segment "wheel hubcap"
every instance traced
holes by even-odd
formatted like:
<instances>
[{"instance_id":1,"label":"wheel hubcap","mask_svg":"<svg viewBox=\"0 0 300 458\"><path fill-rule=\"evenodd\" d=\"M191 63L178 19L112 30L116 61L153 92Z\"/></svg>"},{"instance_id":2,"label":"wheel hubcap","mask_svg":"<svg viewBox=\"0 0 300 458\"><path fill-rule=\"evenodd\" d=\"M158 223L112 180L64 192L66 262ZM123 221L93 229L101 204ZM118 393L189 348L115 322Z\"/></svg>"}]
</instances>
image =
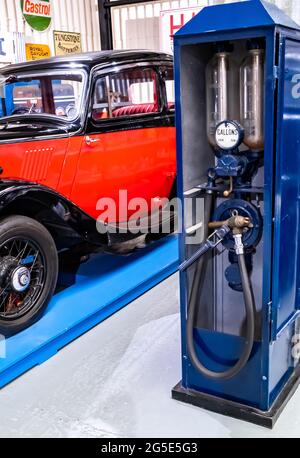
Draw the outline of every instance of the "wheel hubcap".
<instances>
[{"instance_id":1,"label":"wheel hubcap","mask_svg":"<svg viewBox=\"0 0 300 458\"><path fill-rule=\"evenodd\" d=\"M45 262L44 257L39 248L34 241L16 237L3 242L0 246L0 319L11 320L16 319L29 312L35 305L38 301L42 293L46 276Z\"/></svg>"},{"instance_id":2,"label":"wheel hubcap","mask_svg":"<svg viewBox=\"0 0 300 458\"><path fill-rule=\"evenodd\" d=\"M26 291L30 284L31 278L30 270L25 267L17 267L13 272L11 278L11 284L14 291L18 293Z\"/></svg>"}]
</instances>

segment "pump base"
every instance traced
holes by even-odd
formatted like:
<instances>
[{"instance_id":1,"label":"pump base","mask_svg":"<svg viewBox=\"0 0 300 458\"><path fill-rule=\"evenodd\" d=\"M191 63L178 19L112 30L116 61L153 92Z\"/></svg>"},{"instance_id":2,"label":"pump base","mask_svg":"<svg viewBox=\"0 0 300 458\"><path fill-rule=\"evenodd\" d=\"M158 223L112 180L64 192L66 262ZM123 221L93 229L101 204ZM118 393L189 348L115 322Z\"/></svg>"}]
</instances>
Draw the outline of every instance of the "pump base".
<instances>
[{"instance_id":1,"label":"pump base","mask_svg":"<svg viewBox=\"0 0 300 458\"><path fill-rule=\"evenodd\" d=\"M300 366L295 371L274 403L270 410L266 412L249 406L228 400L204 393L198 392L194 390L183 388L180 381L172 390L172 398L178 401L190 404L217 413L255 424L267 428L272 429L275 425L285 407L296 391L300 383Z\"/></svg>"}]
</instances>

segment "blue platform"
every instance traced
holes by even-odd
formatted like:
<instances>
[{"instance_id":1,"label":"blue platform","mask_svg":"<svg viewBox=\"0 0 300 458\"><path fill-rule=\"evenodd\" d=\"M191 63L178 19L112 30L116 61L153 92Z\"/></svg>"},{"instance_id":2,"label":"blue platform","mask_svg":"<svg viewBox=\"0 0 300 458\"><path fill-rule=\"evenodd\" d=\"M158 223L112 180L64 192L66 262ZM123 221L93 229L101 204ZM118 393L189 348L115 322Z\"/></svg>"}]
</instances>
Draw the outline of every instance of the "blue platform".
<instances>
[{"instance_id":1,"label":"blue platform","mask_svg":"<svg viewBox=\"0 0 300 458\"><path fill-rule=\"evenodd\" d=\"M162 240L153 243L146 248L128 256L123 256L104 254L95 255L85 264L81 266L74 285L55 295L48 307L44 316L36 323L24 331L6 340L6 358L0 360L0 387L4 386L31 368L42 363L51 357L63 347L84 333L175 272L178 268L178 240L176 236L169 236Z\"/></svg>"}]
</instances>

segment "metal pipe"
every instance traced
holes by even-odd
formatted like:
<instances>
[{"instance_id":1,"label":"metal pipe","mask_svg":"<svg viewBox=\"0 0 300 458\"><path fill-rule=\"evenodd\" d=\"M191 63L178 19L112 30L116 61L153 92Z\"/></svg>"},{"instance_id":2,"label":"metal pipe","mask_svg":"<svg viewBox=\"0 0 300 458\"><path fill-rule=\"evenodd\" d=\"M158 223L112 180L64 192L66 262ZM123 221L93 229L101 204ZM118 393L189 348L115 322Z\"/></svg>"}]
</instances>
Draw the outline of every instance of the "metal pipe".
<instances>
[{"instance_id":1,"label":"metal pipe","mask_svg":"<svg viewBox=\"0 0 300 458\"><path fill-rule=\"evenodd\" d=\"M194 275L193 280L190 297L189 298L188 310L188 314L193 316L192 320L194 321L195 310L197 306L198 300L198 295L200 287L202 280L204 265L205 256L202 256L198 261L196 267ZM204 230L203 239L204 241L208 238L209 234L209 230L208 223L210 220L213 206L214 198L213 194L206 194L204 200L204 213L203 224Z\"/></svg>"},{"instance_id":2,"label":"metal pipe","mask_svg":"<svg viewBox=\"0 0 300 458\"><path fill-rule=\"evenodd\" d=\"M251 222L250 218L237 215L238 216L233 216L227 220L225 221L218 221L210 222L208 226L210 227L208 228L214 230L223 226L227 226L231 229L235 230L236 229L238 230L246 228L252 228L253 226L252 222Z\"/></svg>"}]
</instances>

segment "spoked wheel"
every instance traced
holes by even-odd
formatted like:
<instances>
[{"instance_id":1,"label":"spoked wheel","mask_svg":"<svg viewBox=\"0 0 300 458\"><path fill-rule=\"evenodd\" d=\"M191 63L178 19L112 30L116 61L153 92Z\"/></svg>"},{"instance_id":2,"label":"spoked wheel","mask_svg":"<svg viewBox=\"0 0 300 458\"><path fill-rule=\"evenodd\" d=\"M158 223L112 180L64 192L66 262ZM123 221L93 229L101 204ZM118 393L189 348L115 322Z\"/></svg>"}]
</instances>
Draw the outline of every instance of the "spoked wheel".
<instances>
[{"instance_id":1,"label":"spoked wheel","mask_svg":"<svg viewBox=\"0 0 300 458\"><path fill-rule=\"evenodd\" d=\"M0 221L0 333L7 335L15 333L25 328L37 320L51 298L55 289L57 279L58 267L57 254L55 244L50 234L43 225L32 219L21 216L12 216Z\"/></svg>"}]
</instances>

